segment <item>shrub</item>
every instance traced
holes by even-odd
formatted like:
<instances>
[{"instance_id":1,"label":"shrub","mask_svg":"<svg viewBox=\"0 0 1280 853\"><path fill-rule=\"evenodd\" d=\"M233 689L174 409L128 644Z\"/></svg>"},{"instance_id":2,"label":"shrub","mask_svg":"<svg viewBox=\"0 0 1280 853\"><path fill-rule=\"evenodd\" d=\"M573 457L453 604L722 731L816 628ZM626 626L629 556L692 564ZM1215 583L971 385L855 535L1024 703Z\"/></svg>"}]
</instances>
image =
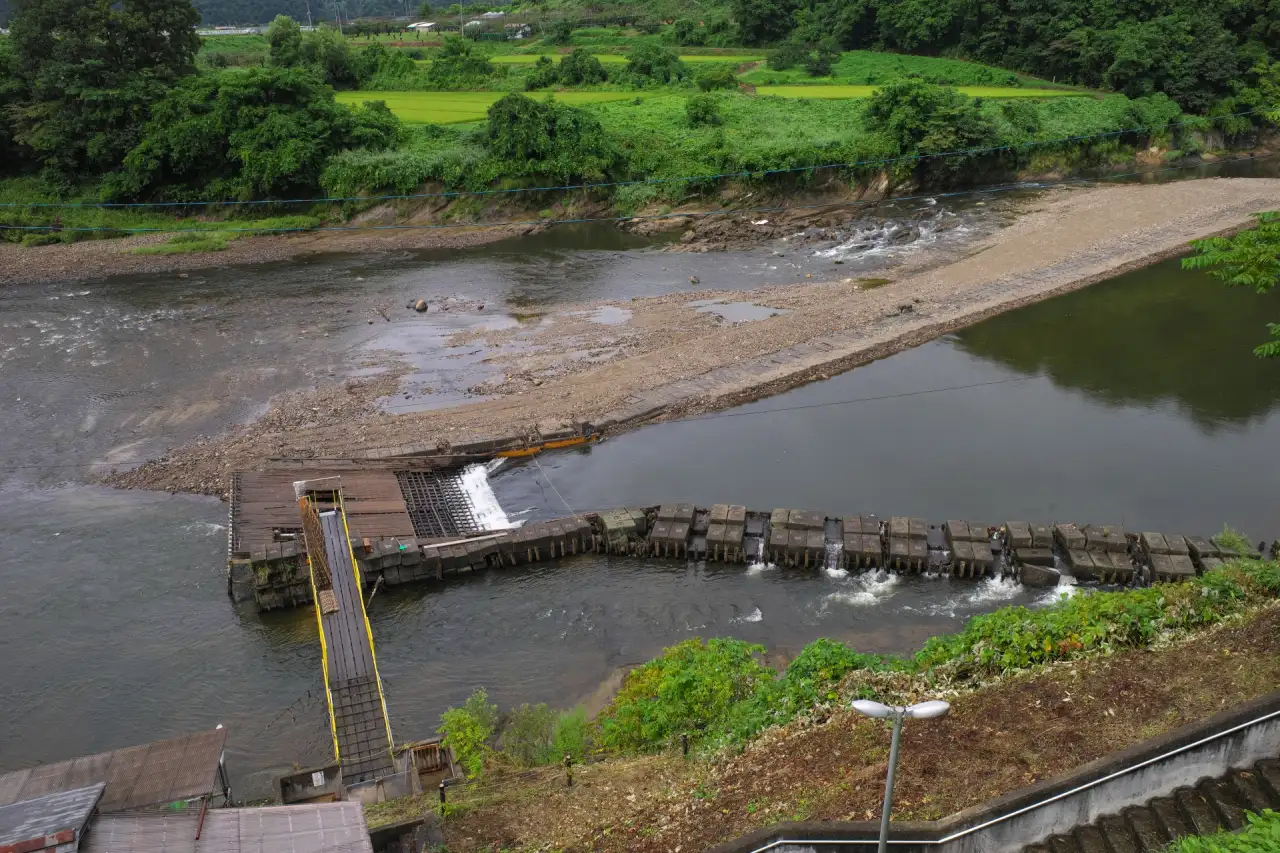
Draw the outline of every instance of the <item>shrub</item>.
<instances>
[{"instance_id":1,"label":"shrub","mask_svg":"<svg viewBox=\"0 0 1280 853\"><path fill-rule=\"evenodd\" d=\"M210 72L185 78L154 107L141 142L125 157L123 167L104 181L104 193L111 198L226 198L247 199L312 193L319 187L321 174L329 155L346 148L386 149L398 136L401 124L380 101L353 110L335 102L333 92L310 72L294 68L258 68Z\"/></svg>"},{"instance_id":2,"label":"shrub","mask_svg":"<svg viewBox=\"0 0 1280 853\"><path fill-rule=\"evenodd\" d=\"M450 707L442 715L442 722L437 731L444 736L443 744L452 750L455 758L469 776L477 776L482 772L485 760L490 751L489 743L493 736L497 720L497 706L489 704L486 690L480 688L473 692L461 708Z\"/></svg>"},{"instance_id":3,"label":"shrub","mask_svg":"<svg viewBox=\"0 0 1280 853\"><path fill-rule=\"evenodd\" d=\"M1265 808L1260 814L1246 812L1246 827L1241 831L1235 833L1225 830L1209 835L1184 837L1172 843L1167 849L1167 853L1269 853L1280 849L1280 813Z\"/></svg>"},{"instance_id":4,"label":"shrub","mask_svg":"<svg viewBox=\"0 0 1280 853\"><path fill-rule=\"evenodd\" d=\"M779 71L790 69L806 61L808 57L808 52L804 45L795 41L787 41L767 55L767 63L769 68Z\"/></svg>"},{"instance_id":5,"label":"shrub","mask_svg":"<svg viewBox=\"0 0 1280 853\"><path fill-rule=\"evenodd\" d=\"M577 48L559 62L558 79L561 85L569 86L584 84L593 84L603 82L606 78L606 72L600 61L585 48Z\"/></svg>"},{"instance_id":6,"label":"shrub","mask_svg":"<svg viewBox=\"0 0 1280 853\"><path fill-rule=\"evenodd\" d=\"M559 70L555 61L550 56L540 56L526 78L525 89L530 91L550 86L559 81Z\"/></svg>"},{"instance_id":7,"label":"shrub","mask_svg":"<svg viewBox=\"0 0 1280 853\"><path fill-rule=\"evenodd\" d=\"M764 652L764 647L732 639L713 639L705 642L696 638L669 648L662 655L629 673L620 692L600 716L598 721L602 745L621 750L644 750L660 746L680 734L698 735L726 718L735 703L751 696L763 684L771 680L772 672L756 657Z\"/></svg>"},{"instance_id":8,"label":"shrub","mask_svg":"<svg viewBox=\"0 0 1280 853\"><path fill-rule=\"evenodd\" d=\"M556 45L566 45L571 44L574 27L574 23L566 19L554 21L550 26L548 34L545 39L548 43Z\"/></svg>"},{"instance_id":9,"label":"shrub","mask_svg":"<svg viewBox=\"0 0 1280 853\"><path fill-rule=\"evenodd\" d=\"M551 99L543 103L515 93L504 97L489 108L486 142L492 156L510 162L512 171L518 174L535 174L562 178L603 176L621 162L617 148L596 118L583 110L570 107Z\"/></svg>"},{"instance_id":10,"label":"shrub","mask_svg":"<svg viewBox=\"0 0 1280 853\"><path fill-rule=\"evenodd\" d=\"M557 715L545 704L530 705L524 704L510 712L498 741L499 749L519 766L528 768L548 763L555 760L552 744Z\"/></svg>"},{"instance_id":11,"label":"shrub","mask_svg":"<svg viewBox=\"0 0 1280 853\"><path fill-rule=\"evenodd\" d=\"M804 62L806 72L813 77L827 76L831 74L834 64L839 61L841 53L838 43L829 38L824 38L817 45L811 53L807 52Z\"/></svg>"},{"instance_id":12,"label":"shrub","mask_svg":"<svg viewBox=\"0 0 1280 853\"><path fill-rule=\"evenodd\" d=\"M486 57L477 52L472 41L456 36L446 36L443 47L429 69L428 78L432 85L441 88L454 88L481 85L495 74L495 68Z\"/></svg>"},{"instance_id":13,"label":"shrub","mask_svg":"<svg viewBox=\"0 0 1280 853\"><path fill-rule=\"evenodd\" d=\"M673 34L676 45L685 46L701 46L705 44L707 32L705 28L698 21L687 18L676 19L673 28Z\"/></svg>"},{"instance_id":14,"label":"shrub","mask_svg":"<svg viewBox=\"0 0 1280 853\"><path fill-rule=\"evenodd\" d=\"M656 43L648 42L641 45L631 53L626 68L626 74L634 79L639 85L668 84L686 79L688 75L688 69L675 53Z\"/></svg>"},{"instance_id":15,"label":"shrub","mask_svg":"<svg viewBox=\"0 0 1280 853\"><path fill-rule=\"evenodd\" d=\"M876 91L867 104L866 115L869 129L884 136L899 155L947 152L991 146L997 138L995 126L983 113L979 102L951 89L935 86L918 79L905 79L891 83ZM895 171L902 175L915 171L923 177L939 178L959 173L971 164L976 155L965 155L907 161L897 164Z\"/></svg>"},{"instance_id":16,"label":"shrub","mask_svg":"<svg viewBox=\"0 0 1280 853\"><path fill-rule=\"evenodd\" d=\"M719 101L716 96L704 93L692 96L686 100L686 116L690 126L696 127L701 126L711 126L720 124L722 120L720 110Z\"/></svg>"},{"instance_id":17,"label":"shrub","mask_svg":"<svg viewBox=\"0 0 1280 853\"><path fill-rule=\"evenodd\" d=\"M552 761L558 760L565 755L570 755L576 760L580 760L588 754L592 747L591 726L584 709L580 707L561 713L556 720L552 736Z\"/></svg>"},{"instance_id":18,"label":"shrub","mask_svg":"<svg viewBox=\"0 0 1280 853\"><path fill-rule=\"evenodd\" d=\"M697 85L703 92L722 89L736 89L738 84L737 78L732 68L726 65L721 65L713 68L697 78Z\"/></svg>"}]
</instances>

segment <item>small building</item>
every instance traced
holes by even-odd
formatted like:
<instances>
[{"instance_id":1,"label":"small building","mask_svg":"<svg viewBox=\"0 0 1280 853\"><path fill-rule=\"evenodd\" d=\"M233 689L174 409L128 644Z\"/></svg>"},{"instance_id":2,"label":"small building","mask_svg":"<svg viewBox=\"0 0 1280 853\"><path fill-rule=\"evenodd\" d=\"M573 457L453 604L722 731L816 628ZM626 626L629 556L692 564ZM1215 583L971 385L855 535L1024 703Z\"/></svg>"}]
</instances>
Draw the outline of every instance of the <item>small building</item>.
<instances>
[{"instance_id":1,"label":"small building","mask_svg":"<svg viewBox=\"0 0 1280 853\"><path fill-rule=\"evenodd\" d=\"M207 731L0 774L0 807L96 785L104 786L97 807L100 812L151 811L167 808L201 808L229 802L231 794L223 753L226 729L220 727Z\"/></svg>"},{"instance_id":2,"label":"small building","mask_svg":"<svg viewBox=\"0 0 1280 853\"><path fill-rule=\"evenodd\" d=\"M497 20L505 18L505 13L500 11L490 11L482 14L479 17L484 20Z\"/></svg>"},{"instance_id":3,"label":"small building","mask_svg":"<svg viewBox=\"0 0 1280 853\"><path fill-rule=\"evenodd\" d=\"M232 808L201 811L166 812L159 815L120 814L97 816L81 849L82 853L136 853L140 851L163 851L167 853L374 853L362 807L359 802L334 802L330 803L254 808Z\"/></svg>"},{"instance_id":4,"label":"small building","mask_svg":"<svg viewBox=\"0 0 1280 853\"><path fill-rule=\"evenodd\" d=\"M106 785L100 783L91 786L62 791L0 806L0 851L7 853L75 853L80 849L83 837L102 797Z\"/></svg>"},{"instance_id":5,"label":"small building","mask_svg":"<svg viewBox=\"0 0 1280 853\"><path fill-rule=\"evenodd\" d=\"M407 29L414 30L420 32L431 32L438 29L437 23L433 22L418 22L407 25Z\"/></svg>"}]
</instances>

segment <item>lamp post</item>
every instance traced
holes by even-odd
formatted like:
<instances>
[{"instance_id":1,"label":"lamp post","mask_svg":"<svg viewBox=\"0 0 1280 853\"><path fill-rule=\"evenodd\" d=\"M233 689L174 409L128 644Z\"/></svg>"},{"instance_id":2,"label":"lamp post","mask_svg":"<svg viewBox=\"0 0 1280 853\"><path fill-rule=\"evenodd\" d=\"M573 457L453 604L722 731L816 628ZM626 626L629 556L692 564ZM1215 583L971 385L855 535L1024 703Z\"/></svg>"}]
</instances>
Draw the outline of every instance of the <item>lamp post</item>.
<instances>
[{"instance_id":1,"label":"lamp post","mask_svg":"<svg viewBox=\"0 0 1280 853\"><path fill-rule=\"evenodd\" d=\"M879 719L894 719L886 783L884 803L881 818L878 853L886 853L887 849L889 824L895 775L901 733L904 718L927 719L941 717L949 712L949 703L941 700L930 700L908 706L890 706L868 700L855 700L850 704L854 710L866 716Z\"/></svg>"}]
</instances>

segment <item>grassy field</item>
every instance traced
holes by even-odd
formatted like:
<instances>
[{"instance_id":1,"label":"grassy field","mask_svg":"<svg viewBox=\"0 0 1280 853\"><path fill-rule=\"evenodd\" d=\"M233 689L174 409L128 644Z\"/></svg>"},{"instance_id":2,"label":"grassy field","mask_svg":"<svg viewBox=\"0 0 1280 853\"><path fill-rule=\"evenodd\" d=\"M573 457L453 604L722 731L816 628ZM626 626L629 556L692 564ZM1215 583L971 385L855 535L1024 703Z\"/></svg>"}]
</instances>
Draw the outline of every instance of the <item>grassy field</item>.
<instances>
[{"instance_id":1,"label":"grassy field","mask_svg":"<svg viewBox=\"0 0 1280 853\"><path fill-rule=\"evenodd\" d=\"M762 61L764 57L748 55L728 54L726 55L680 55L681 61L691 64L710 63L742 63ZM549 56L558 62L565 54L538 54L527 53L525 54L510 54L488 56L490 62L501 65L533 65L543 55ZM628 56L624 54L610 53L592 54L604 65L620 65L628 62ZM431 59L415 60L419 65L427 66L431 64Z\"/></svg>"},{"instance_id":2,"label":"grassy field","mask_svg":"<svg viewBox=\"0 0 1280 853\"><path fill-rule=\"evenodd\" d=\"M489 107L507 93L496 91L470 92L381 91L342 91L337 93L337 100L343 103L356 104L366 101L378 100L385 101L394 114L407 124L452 124L484 120ZM544 92L530 93L531 97L545 99L552 96L566 104L579 105L653 97L660 93L640 92L621 92L572 91L554 93Z\"/></svg>"},{"instance_id":3,"label":"grassy field","mask_svg":"<svg viewBox=\"0 0 1280 853\"><path fill-rule=\"evenodd\" d=\"M788 98L837 99L857 99L870 97L878 87L865 85L779 85L777 86L758 86L756 94ZM956 86L957 90L972 97L995 98L1042 98L1046 97L1081 96L1086 94L1075 90L987 86Z\"/></svg>"},{"instance_id":4,"label":"grassy field","mask_svg":"<svg viewBox=\"0 0 1280 853\"><path fill-rule=\"evenodd\" d=\"M382 100L403 121L409 124L451 124L483 120L489 107L507 93L496 91L466 92L390 91L342 91L337 93L337 100L343 103L356 104L366 101ZM869 97L876 87L866 86L777 86L758 88L758 94L787 99L812 99L828 101L854 100ZM656 98L664 95L682 108L686 95L644 91L633 92L566 91L553 93L541 92L532 95L544 99L553 96L562 102L575 106ZM966 94L994 99L1076 96L1080 93L1062 90L970 86L959 89Z\"/></svg>"}]
</instances>

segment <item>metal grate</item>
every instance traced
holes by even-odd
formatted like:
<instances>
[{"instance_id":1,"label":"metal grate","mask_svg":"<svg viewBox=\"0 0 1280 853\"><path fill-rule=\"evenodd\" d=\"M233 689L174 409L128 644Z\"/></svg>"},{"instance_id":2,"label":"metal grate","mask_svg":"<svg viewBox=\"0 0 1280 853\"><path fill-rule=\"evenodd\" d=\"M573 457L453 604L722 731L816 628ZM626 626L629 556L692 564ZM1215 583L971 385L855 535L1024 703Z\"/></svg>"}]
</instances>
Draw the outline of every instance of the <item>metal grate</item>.
<instances>
[{"instance_id":1,"label":"metal grate","mask_svg":"<svg viewBox=\"0 0 1280 853\"><path fill-rule=\"evenodd\" d=\"M304 536L307 546L308 559L317 591L332 589L332 577L328 562L324 541L324 534L320 523L318 506L313 502L304 498L299 502Z\"/></svg>"},{"instance_id":2,"label":"metal grate","mask_svg":"<svg viewBox=\"0 0 1280 853\"><path fill-rule=\"evenodd\" d=\"M461 486L460 477L456 472L418 471L397 471L396 475L417 537L456 537L478 532L480 528L475 519L471 501Z\"/></svg>"}]
</instances>

